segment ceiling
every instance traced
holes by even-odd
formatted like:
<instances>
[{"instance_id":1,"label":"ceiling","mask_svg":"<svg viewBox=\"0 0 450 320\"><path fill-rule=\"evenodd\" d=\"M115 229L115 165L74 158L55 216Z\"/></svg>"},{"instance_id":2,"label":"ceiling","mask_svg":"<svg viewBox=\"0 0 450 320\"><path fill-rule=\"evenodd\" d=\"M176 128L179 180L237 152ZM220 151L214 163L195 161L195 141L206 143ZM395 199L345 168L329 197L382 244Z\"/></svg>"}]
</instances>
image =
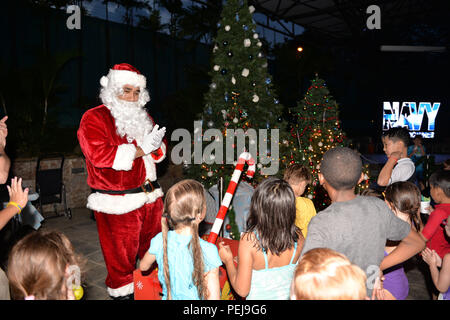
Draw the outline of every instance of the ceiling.
<instances>
[{"instance_id":1,"label":"ceiling","mask_svg":"<svg viewBox=\"0 0 450 320\"><path fill-rule=\"evenodd\" d=\"M311 31L322 34L325 38L336 39L347 39L361 36L367 29L366 22L372 13L366 13L367 8L374 4L380 6L381 16L381 28L387 30L393 26L412 23L411 21L431 21L439 20L448 22L450 18L450 0L445 0L249 0L249 4L254 5L257 12L263 13L278 24L281 32L294 38L290 22L297 24Z\"/></svg>"}]
</instances>

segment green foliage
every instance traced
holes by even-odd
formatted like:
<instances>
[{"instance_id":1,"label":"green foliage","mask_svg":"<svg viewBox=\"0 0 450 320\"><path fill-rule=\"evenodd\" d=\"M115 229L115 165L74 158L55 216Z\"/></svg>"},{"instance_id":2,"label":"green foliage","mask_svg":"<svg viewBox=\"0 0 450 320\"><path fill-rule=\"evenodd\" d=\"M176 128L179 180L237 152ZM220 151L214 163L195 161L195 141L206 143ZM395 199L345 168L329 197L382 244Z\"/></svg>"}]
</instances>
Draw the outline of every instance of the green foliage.
<instances>
[{"instance_id":1,"label":"green foliage","mask_svg":"<svg viewBox=\"0 0 450 320\"><path fill-rule=\"evenodd\" d=\"M41 152L64 151L58 148L74 147L69 145L65 139L74 139L74 130L58 128L57 120L56 108L59 104L58 95L66 90L65 86L58 82L58 75L66 64L77 56L76 51L68 51L50 55L41 52L37 57L35 64L27 68L18 70L0 66L0 95L2 103L2 111L9 117L7 122L9 129L7 144L11 153L21 156L32 156Z\"/></svg>"}]
</instances>

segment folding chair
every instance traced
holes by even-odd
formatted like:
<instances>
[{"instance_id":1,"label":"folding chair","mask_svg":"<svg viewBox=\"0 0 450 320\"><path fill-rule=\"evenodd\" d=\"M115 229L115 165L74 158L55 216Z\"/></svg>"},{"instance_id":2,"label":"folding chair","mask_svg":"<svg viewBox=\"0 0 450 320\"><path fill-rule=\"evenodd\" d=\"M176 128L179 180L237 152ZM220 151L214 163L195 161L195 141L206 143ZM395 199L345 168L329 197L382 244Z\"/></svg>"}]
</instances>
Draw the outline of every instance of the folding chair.
<instances>
[{"instance_id":1,"label":"folding chair","mask_svg":"<svg viewBox=\"0 0 450 320\"><path fill-rule=\"evenodd\" d=\"M40 156L37 161L36 176L36 192L40 195L37 201L42 215L44 215L43 205L49 204L53 204L55 216L45 217L46 219L64 216L71 220L72 216L71 209L67 207L66 194L66 190L63 181L63 174L64 156L61 154L54 155ZM60 167L53 169L41 169L41 162L44 160L55 159L60 159ZM57 210L57 205L62 203L64 207L64 214L59 214Z\"/></svg>"}]
</instances>

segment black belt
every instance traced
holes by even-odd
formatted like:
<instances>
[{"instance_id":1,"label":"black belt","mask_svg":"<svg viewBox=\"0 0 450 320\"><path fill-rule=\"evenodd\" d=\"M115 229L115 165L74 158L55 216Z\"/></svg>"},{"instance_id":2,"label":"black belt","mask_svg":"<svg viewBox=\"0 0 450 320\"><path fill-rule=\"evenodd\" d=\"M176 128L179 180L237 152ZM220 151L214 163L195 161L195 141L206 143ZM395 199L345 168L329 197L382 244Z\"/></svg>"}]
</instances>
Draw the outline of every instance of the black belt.
<instances>
[{"instance_id":1,"label":"black belt","mask_svg":"<svg viewBox=\"0 0 450 320\"><path fill-rule=\"evenodd\" d=\"M160 187L159 183L155 180L156 181L150 181L148 178L142 185L138 187L133 189L123 190L104 190L92 189L93 192L97 192L107 194L129 194L138 193L142 192L149 193Z\"/></svg>"}]
</instances>

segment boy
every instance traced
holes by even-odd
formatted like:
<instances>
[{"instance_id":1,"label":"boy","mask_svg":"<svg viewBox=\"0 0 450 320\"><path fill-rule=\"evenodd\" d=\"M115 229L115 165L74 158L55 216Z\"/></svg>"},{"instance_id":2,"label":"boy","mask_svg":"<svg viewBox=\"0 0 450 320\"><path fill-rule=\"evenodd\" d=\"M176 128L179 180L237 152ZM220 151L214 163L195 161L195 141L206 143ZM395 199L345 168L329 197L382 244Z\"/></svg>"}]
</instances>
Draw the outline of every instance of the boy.
<instances>
[{"instance_id":1,"label":"boy","mask_svg":"<svg viewBox=\"0 0 450 320\"><path fill-rule=\"evenodd\" d=\"M324 155L320 166L319 181L328 193L332 202L330 206L313 217L309 225L309 231L301 255L315 248L329 248L345 255L352 263L357 265L366 272L369 282L372 278L378 266L381 271L407 260L425 248L425 243L418 233L411 229L409 224L395 216L385 202L375 197L367 197L356 195L354 191L355 186L363 180L364 176L362 172L362 162L360 158L353 150L343 147L329 149ZM401 241L397 248L384 258L385 243L388 239L394 241ZM376 291L373 286L367 284L367 296L374 298Z\"/></svg>"},{"instance_id":2,"label":"boy","mask_svg":"<svg viewBox=\"0 0 450 320\"><path fill-rule=\"evenodd\" d=\"M415 167L414 162L407 156L407 150L410 139L409 133L406 128L396 127L389 130L382 136L383 150L386 153L388 160L381 170L377 180L378 185L384 187L398 181L409 181L416 184Z\"/></svg>"},{"instance_id":3,"label":"boy","mask_svg":"<svg viewBox=\"0 0 450 320\"><path fill-rule=\"evenodd\" d=\"M433 199L436 203L434 212L432 211L424 228L421 233L426 242L426 246L431 250L435 250L438 255L442 258L448 253L450 253L450 243L447 241L444 228L442 222L448 218L450 214L450 171L439 170L433 173L429 178L430 194Z\"/></svg>"},{"instance_id":4,"label":"boy","mask_svg":"<svg viewBox=\"0 0 450 320\"><path fill-rule=\"evenodd\" d=\"M284 174L284 180L289 183L294 192L296 199L296 217L295 224L302 232L305 239L307 235L307 228L310 221L312 217L316 215L316 211L313 203L309 198L301 197L303 194L307 185L311 182L311 176L308 170L303 166L299 164L291 164L286 170Z\"/></svg>"}]
</instances>

